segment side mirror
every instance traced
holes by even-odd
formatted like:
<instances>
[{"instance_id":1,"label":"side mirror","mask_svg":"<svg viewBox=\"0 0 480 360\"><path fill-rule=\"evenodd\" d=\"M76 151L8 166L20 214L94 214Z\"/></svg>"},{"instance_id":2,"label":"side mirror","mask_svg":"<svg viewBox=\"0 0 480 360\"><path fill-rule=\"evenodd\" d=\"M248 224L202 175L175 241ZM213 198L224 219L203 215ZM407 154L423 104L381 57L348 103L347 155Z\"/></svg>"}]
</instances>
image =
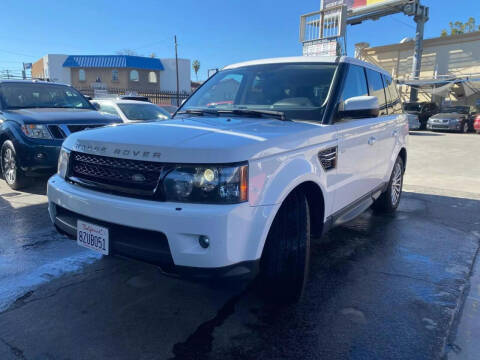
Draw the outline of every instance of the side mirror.
<instances>
[{"instance_id":1,"label":"side mirror","mask_svg":"<svg viewBox=\"0 0 480 360\"><path fill-rule=\"evenodd\" d=\"M188 99L184 99L181 101L181 105L183 105L186 101Z\"/></svg>"},{"instance_id":2,"label":"side mirror","mask_svg":"<svg viewBox=\"0 0 480 360\"><path fill-rule=\"evenodd\" d=\"M339 109L338 113L340 118L365 118L378 117L379 113L379 104L377 96L359 96L346 99L346 100L339 104Z\"/></svg>"}]
</instances>

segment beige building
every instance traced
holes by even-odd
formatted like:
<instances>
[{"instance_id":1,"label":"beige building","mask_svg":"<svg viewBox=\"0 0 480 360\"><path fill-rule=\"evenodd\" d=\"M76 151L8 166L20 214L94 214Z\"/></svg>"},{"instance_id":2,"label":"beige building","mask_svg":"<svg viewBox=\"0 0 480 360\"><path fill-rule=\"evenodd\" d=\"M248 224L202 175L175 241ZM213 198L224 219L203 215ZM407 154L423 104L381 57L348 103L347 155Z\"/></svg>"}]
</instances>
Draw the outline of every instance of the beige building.
<instances>
[{"instance_id":1,"label":"beige building","mask_svg":"<svg viewBox=\"0 0 480 360\"><path fill-rule=\"evenodd\" d=\"M419 100L441 102L446 100L474 106L478 104L480 97L480 32L474 32L460 35L433 38L425 40L420 78L422 85L419 91ZM391 73L393 77L401 83L411 81L414 41L408 39L400 43L370 48L368 43L356 43L356 56L361 59L378 65ZM400 85L400 89L404 100L408 100L410 90L410 86Z\"/></svg>"}]
</instances>

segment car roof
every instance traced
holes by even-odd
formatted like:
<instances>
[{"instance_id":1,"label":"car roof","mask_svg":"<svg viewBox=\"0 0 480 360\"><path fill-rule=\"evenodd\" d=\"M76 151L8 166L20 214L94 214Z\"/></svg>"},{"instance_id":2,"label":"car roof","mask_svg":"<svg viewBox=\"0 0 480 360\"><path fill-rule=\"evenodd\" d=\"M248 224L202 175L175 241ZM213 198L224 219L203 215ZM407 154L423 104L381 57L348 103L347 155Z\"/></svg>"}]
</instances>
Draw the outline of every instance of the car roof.
<instances>
[{"instance_id":1,"label":"car roof","mask_svg":"<svg viewBox=\"0 0 480 360\"><path fill-rule=\"evenodd\" d=\"M55 85L66 86L70 87L70 85L62 83L46 81L42 80L35 80L37 79L30 80L10 79L0 79L0 84L3 83L17 83L32 84L41 83L39 84Z\"/></svg>"},{"instance_id":2,"label":"car roof","mask_svg":"<svg viewBox=\"0 0 480 360\"><path fill-rule=\"evenodd\" d=\"M294 63L347 63L365 67L377 71L386 75L391 76L387 71L377 66L367 62L365 62L355 58L343 56L340 57L336 56L297 56L293 57L284 57L261 59L237 63L229 65L223 68L223 70L233 69L243 67L267 64Z\"/></svg>"}]
</instances>

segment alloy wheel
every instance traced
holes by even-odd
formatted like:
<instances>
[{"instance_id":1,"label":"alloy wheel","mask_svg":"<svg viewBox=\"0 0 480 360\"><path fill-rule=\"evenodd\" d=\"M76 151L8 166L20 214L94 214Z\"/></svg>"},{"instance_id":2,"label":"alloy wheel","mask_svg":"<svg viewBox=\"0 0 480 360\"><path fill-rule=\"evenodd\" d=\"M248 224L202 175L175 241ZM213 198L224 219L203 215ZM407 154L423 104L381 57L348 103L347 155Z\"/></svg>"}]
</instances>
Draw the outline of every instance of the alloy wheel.
<instances>
[{"instance_id":1,"label":"alloy wheel","mask_svg":"<svg viewBox=\"0 0 480 360\"><path fill-rule=\"evenodd\" d=\"M7 148L4 152L2 162L3 168L3 172L5 179L7 183L11 184L15 183L17 170L15 156L12 150L13 149Z\"/></svg>"},{"instance_id":2,"label":"alloy wheel","mask_svg":"<svg viewBox=\"0 0 480 360\"><path fill-rule=\"evenodd\" d=\"M403 180L402 175L402 170L401 166L398 162L395 166L394 172L391 185L391 197L392 205L396 206L400 198L401 193L402 189L402 184Z\"/></svg>"}]
</instances>

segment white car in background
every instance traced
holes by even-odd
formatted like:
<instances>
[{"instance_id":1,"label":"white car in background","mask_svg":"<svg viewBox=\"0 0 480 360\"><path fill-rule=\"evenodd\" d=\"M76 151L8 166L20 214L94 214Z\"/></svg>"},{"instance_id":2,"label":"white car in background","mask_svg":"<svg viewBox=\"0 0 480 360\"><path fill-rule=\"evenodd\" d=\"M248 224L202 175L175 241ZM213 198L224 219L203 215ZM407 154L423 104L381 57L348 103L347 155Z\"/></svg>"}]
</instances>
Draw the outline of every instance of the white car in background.
<instances>
[{"instance_id":1,"label":"white car in background","mask_svg":"<svg viewBox=\"0 0 480 360\"><path fill-rule=\"evenodd\" d=\"M138 122L151 121L166 120L171 117L167 110L149 102L133 100L113 99L94 99L90 101L98 111L118 116L122 119L124 123Z\"/></svg>"}]
</instances>

